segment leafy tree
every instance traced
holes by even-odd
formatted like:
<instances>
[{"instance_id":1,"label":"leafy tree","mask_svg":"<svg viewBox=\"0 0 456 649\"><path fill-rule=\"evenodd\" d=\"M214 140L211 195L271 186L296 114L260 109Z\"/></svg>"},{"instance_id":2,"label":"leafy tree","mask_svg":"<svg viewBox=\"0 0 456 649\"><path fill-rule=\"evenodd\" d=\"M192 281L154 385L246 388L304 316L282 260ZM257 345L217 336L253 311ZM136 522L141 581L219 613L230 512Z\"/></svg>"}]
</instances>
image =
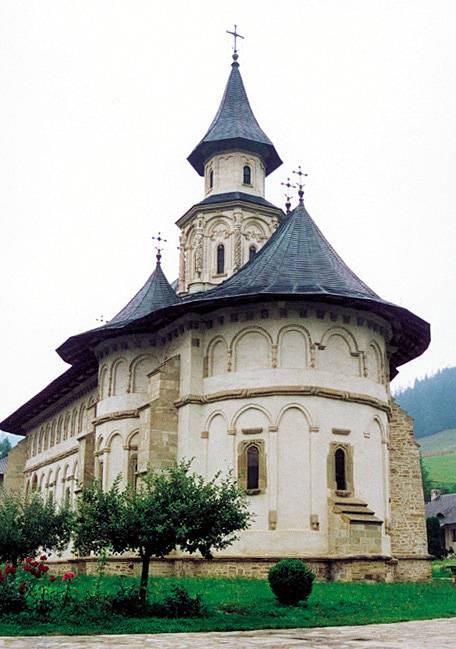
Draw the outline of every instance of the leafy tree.
<instances>
[{"instance_id":1,"label":"leafy tree","mask_svg":"<svg viewBox=\"0 0 456 649\"><path fill-rule=\"evenodd\" d=\"M440 559L444 556L445 552L444 544L443 543L442 532L439 519L436 517L430 517L426 519L427 534L428 544L428 553Z\"/></svg>"},{"instance_id":2,"label":"leafy tree","mask_svg":"<svg viewBox=\"0 0 456 649\"><path fill-rule=\"evenodd\" d=\"M70 540L72 515L69 509L64 507L58 509L51 498L45 500L38 493L32 493L29 497L22 494L5 492L0 495L0 562L10 561L14 566L21 560L28 556L35 556L38 550L49 551L53 550L60 551L64 549Z\"/></svg>"},{"instance_id":3,"label":"leafy tree","mask_svg":"<svg viewBox=\"0 0 456 649\"><path fill-rule=\"evenodd\" d=\"M425 465L422 457L420 457L420 461L422 480L424 498L425 502L429 502L431 498L431 491L433 488L433 483L430 478L429 473Z\"/></svg>"},{"instance_id":4,"label":"leafy tree","mask_svg":"<svg viewBox=\"0 0 456 649\"><path fill-rule=\"evenodd\" d=\"M231 476L223 479L217 474L209 483L196 473L190 473L190 462L184 461L175 466L161 470L152 470L143 476L137 491L130 484L125 491L120 491L118 479L110 489L104 492L97 481L83 488L78 499L75 526L75 547L80 553L99 552L107 548L116 553L131 551L138 553L142 563L140 594L143 605L146 601L149 572L149 562L152 557L164 557L177 547L189 553L199 552L207 559L212 558L212 550L228 547L236 538L235 532L248 528L251 516L248 511L245 497Z\"/></svg>"},{"instance_id":5,"label":"leafy tree","mask_svg":"<svg viewBox=\"0 0 456 649\"><path fill-rule=\"evenodd\" d=\"M11 443L8 437L4 436L0 441L0 459L1 459L7 456L12 447Z\"/></svg>"}]
</instances>

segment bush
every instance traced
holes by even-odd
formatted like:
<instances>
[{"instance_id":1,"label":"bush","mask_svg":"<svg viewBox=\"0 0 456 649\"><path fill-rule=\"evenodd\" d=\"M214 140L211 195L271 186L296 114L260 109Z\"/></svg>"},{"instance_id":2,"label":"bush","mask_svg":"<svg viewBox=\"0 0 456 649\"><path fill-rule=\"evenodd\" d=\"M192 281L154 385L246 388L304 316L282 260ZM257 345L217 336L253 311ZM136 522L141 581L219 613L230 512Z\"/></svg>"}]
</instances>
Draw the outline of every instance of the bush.
<instances>
[{"instance_id":1,"label":"bush","mask_svg":"<svg viewBox=\"0 0 456 649\"><path fill-rule=\"evenodd\" d=\"M428 546L428 552L432 555L439 559L441 559L445 554L445 550L443 540L443 535L439 519L436 517L430 517L426 519L427 534Z\"/></svg>"},{"instance_id":2,"label":"bush","mask_svg":"<svg viewBox=\"0 0 456 649\"><path fill-rule=\"evenodd\" d=\"M310 596L315 576L302 560L293 559L289 559L280 561L269 570L268 577L270 587L280 603L288 605L296 605L301 601L305 600Z\"/></svg>"},{"instance_id":3,"label":"bush","mask_svg":"<svg viewBox=\"0 0 456 649\"><path fill-rule=\"evenodd\" d=\"M173 618L179 618L202 617L207 613L206 609L199 594L192 597L184 587L177 585L172 587L172 592L161 602L152 604L149 611L150 615L158 617Z\"/></svg>"},{"instance_id":4,"label":"bush","mask_svg":"<svg viewBox=\"0 0 456 649\"><path fill-rule=\"evenodd\" d=\"M117 593L109 597L109 604L112 611L114 613L130 617L139 617L147 614L147 610L141 599L139 586L124 587L122 586Z\"/></svg>"}]
</instances>

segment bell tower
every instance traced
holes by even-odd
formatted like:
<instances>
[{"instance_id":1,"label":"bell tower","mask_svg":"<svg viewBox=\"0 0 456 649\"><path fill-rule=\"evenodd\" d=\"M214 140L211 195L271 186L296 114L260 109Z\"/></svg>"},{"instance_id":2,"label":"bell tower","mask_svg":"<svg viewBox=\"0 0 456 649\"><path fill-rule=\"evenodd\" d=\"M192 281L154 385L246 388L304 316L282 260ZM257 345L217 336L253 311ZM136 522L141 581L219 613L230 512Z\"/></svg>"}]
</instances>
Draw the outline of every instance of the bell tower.
<instances>
[{"instance_id":1,"label":"bell tower","mask_svg":"<svg viewBox=\"0 0 456 649\"><path fill-rule=\"evenodd\" d=\"M219 108L206 134L190 154L188 160L195 170L203 179L203 199L187 211L176 223L181 230L180 249L179 294L185 294L206 290L222 282L246 264L267 241L284 215L282 210L265 200L265 178L282 164L275 147L259 125L250 106L239 68L236 39L240 37L235 28L233 34L235 42L230 73Z\"/></svg>"}]
</instances>

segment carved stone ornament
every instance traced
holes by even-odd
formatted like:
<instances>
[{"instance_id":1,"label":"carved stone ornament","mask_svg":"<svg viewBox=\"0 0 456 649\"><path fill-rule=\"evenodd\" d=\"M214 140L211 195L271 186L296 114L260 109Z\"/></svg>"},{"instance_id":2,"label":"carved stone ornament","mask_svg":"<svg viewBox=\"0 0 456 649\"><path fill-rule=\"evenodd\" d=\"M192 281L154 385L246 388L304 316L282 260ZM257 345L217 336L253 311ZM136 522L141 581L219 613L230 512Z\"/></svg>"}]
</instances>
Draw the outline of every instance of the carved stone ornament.
<instances>
[{"instance_id":1,"label":"carved stone ornament","mask_svg":"<svg viewBox=\"0 0 456 649\"><path fill-rule=\"evenodd\" d=\"M235 215L234 230L234 270L236 271L240 269L241 263L241 215Z\"/></svg>"}]
</instances>

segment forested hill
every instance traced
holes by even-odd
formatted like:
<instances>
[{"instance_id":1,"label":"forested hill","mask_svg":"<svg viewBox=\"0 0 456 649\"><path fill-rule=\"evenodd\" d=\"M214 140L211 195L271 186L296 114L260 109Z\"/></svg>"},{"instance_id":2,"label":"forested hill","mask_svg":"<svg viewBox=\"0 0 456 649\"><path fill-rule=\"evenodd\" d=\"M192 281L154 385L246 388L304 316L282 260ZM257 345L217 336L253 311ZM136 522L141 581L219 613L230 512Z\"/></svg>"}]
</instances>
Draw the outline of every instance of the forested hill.
<instances>
[{"instance_id":1,"label":"forested hill","mask_svg":"<svg viewBox=\"0 0 456 649\"><path fill-rule=\"evenodd\" d=\"M404 409L415 419L415 434L417 438L429 435L447 429L456 428L456 366L438 371L435 375L415 381L414 386L394 395L397 402Z\"/></svg>"}]
</instances>

